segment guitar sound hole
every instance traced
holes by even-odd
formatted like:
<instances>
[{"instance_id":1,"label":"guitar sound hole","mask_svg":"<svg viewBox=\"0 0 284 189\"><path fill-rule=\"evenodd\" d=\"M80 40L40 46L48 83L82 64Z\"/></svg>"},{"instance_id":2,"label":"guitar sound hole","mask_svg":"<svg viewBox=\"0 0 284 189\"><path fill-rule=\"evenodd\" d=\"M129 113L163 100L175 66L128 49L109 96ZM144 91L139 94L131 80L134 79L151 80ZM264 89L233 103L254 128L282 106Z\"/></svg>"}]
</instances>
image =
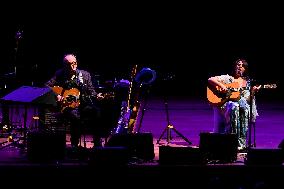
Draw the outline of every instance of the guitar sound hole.
<instances>
[{"instance_id":1,"label":"guitar sound hole","mask_svg":"<svg viewBox=\"0 0 284 189\"><path fill-rule=\"evenodd\" d=\"M71 102L76 101L76 97L74 96L68 95L70 96L66 97L67 102Z\"/></svg>"}]
</instances>

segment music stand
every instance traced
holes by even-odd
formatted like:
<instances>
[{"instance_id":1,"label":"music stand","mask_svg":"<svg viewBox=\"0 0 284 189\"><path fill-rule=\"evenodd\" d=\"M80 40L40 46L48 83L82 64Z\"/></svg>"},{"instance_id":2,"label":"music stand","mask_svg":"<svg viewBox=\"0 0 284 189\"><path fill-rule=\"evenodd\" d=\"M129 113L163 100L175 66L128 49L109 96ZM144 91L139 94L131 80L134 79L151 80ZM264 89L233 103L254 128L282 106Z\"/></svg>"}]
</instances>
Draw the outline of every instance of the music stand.
<instances>
[{"instance_id":1,"label":"music stand","mask_svg":"<svg viewBox=\"0 0 284 189\"><path fill-rule=\"evenodd\" d=\"M24 147L26 145L27 125L27 119L28 105L35 105L37 106L42 105L51 106L56 106L56 101L54 92L48 87L41 88L37 87L23 86L13 91L0 99L1 102L7 105L12 104L23 105L24 107L24 120L23 124L24 124L23 130L24 129L23 143Z\"/></svg>"}]
</instances>

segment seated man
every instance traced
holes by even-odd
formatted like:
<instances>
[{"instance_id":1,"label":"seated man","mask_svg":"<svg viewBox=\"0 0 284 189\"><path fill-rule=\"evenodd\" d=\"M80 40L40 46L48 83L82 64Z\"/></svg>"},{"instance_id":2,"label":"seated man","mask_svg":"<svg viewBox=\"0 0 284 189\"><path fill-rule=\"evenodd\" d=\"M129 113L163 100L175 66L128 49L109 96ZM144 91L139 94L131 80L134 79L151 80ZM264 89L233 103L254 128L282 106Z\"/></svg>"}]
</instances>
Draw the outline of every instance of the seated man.
<instances>
[{"instance_id":1,"label":"seated man","mask_svg":"<svg viewBox=\"0 0 284 189\"><path fill-rule=\"evenodd\" d=\"M72 147L78 147L80 139L81 133L81 124L92 124L93 132L93 138L94 146L101 146L101 138L100 133L97 133L98 128L102 126L100 120L100 109L96 105L96 100L100 100L102 97L100 93L98 94L95 89L93 85L90 73L86 71L77 68L78 62L76 56L72 54L66 54L63 59L63 68L56 71L55 75L48 81L47 81L45 85L52 88L57 95L57 99L60 110L60 119L64 123L70 124L70 132L71 138L70 138ZM85 122L89 120L89 123Z\"/></svg>"}]
</instances>

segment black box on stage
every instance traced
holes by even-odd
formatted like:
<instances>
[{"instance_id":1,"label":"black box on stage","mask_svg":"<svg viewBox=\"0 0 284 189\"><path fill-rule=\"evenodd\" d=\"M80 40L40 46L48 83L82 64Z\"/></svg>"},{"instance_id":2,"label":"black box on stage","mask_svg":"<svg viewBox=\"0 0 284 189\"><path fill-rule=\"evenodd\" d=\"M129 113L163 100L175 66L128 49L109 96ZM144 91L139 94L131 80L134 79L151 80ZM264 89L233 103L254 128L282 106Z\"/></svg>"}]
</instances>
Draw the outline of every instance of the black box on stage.
<instances>
[{"instance_id":1,"label":"black box on stage","mask_svg":"<svg viewBox=\"0 0 284 189\"><path fill-rule=\"evenodd\" d=\"M27 156L29 160L34 161L46 161L57 160L61 160L65 158L66 148L66 133L64 132L42 131L40 131L35 132L31 132L27 134Z\"/></svg>"},{"instance_id":2,"label":"black box on stage","mask_svg":"<svg viewBox=\"0 0 284 189\"><path fill-rule=\"evenodd\" d=\"M162 165L199 165L207 163L205 161L205 160L200 152L200 149L198 148L187 147L181 146L159 146L159 164Z\"/></svg>"},{"instance_id":3,"label":"black box on stage","mask_svg":"<svg viewBox=\"0 0 284 189\"><path fill-rule=\"evenodd\" d=\"M247 156L245 160L245 164L248 165L282 165L284 161L284 151L281 149L269 149L253 148L249 148L247 152Z\"/></svg>"},{"instance_id":4,"label":"black box on stage","mask_svg":"<svg viewBox=\"0 0 284 189\"><path fill-rule=\"evenodd\" d=\"M88 163L93 166L126 166L129 160L129 152L126 147L121 147L123 146L119 147L96 147L92 149L90 155Z\"/></svg>"},{"instance_id":5,"label":"black box on stage","mask_svg":"<svg viewBox=\"0 0 284 189\"><path fill-rule=\"evenodd\" d=\"M125 147L128 149L129 153L130 156L140 158L146 160L152 160L155 156L154 150L153 137L152 133L135 133L131 134L116 134L112 136L111 137L106 144L106 146L113 147L121 147L119 146Z\"/></svg>"},{"instance_id":6,"label":"black box on stage","mask_svg":"<svg viewBox=\"0 0 284 189\"><path fill-rule=\"evenodd\" d=\"M226 134L214 133L207 132L203 133L200 133L200 141L199 146L200 150L204 157L205 158L209 161L230 162L234 162L237 158L238 146L238 142L236 134Z\"/></svg>"}]
</instances>

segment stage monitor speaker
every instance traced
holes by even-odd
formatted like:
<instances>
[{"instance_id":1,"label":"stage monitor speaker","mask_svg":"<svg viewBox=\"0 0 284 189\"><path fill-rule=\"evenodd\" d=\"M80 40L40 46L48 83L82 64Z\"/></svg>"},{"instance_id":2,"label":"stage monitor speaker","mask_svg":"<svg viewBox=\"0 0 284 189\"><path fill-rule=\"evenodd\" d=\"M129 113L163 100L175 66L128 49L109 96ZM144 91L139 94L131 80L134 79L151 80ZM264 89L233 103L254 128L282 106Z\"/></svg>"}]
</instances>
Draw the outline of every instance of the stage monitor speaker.
<instances>
[{"instance_id":1,"label":"stage monitor speaker","mask_svg":"<svg viewBox=\"0 0 284 189\"><path fill-rule=\"evenodd\" d=\"M279 143L278 148L284 150L284 139Z\"/></svg>"},{"instance_id":2,"label":"stage monitor speaker","mask_svg":"<svg viewBox=\"0 0 284 189\"><path fill-rule=\"evenodd\" d=\"M199 148L195 148L182 146L159 146L159 164L162 165L201 165L206 163L205 159L203 157L200 152L200 150Z\"/></svg>"},{"instance_id":3,"label":"stage monitor speaker","mask_svg":"<svg viewBox=\"0 0 284 189\"><path fill-rule=\"evenodd\" d=\"M136 157L145 160L150 160L154 159L155 155L154 150L153 137L152 133L149 133L145 132L147 133L142 133L122 134L116 134L112 136L111 137L106 144L106 146L113 147L125 147L128 149L130 157Z\"/></svg>"},{"instance_id":4,"label":"stage monitor speaker","mask_svg":"<svg viewBox=\"0 0 284 189\"><path fill-rule=\"evenodd\" d=\"M282 165L284 161L284 154L282 149L269 149L253 148L249 148L247 152L247 156L245 159L245 164L248 165Z\"/></svg>"},{"instance_id":5,"label":"stage monitor speaker","mask_svg":"<svg viewBox=\"0 0 284 189\"><path fill-rule=\"evenodd\" d=\"M120 147L96 147L92 149L88 161L89 165L94 166L100 167L102 166L104 167L109 166L113 167L114 166L125 166L128 164L129 160L129 152L127 148L122 146Z\"/></svg>"},{"instance_id":6,"label":"stage monitor speaker","mask_svg":"<svg viewBox=\"0 0 284 189\"><path fill-rule=\"evenodd\" d=\"M34 161L39 161L37 162L46 161L61 160L65 158L66 148L66 133L64 132L42 131L40 132L29 132L27 135L27 156L29 160Z\"/></svg>"},{"instance_id":7,"label":"stage monitor speaker","mask_svg":"<svg viewBox=\"0 0 284 189\"><path fill-rule=\"evenodd\" d=\"M209 162L211 161L223 163L230 162L234 162L237 158L238 146L238 142L236 134L225 134L205 132L206 133L200 133L200 142L199 147L203 155L207 160Z\"/></svg>"}]
</instances>

